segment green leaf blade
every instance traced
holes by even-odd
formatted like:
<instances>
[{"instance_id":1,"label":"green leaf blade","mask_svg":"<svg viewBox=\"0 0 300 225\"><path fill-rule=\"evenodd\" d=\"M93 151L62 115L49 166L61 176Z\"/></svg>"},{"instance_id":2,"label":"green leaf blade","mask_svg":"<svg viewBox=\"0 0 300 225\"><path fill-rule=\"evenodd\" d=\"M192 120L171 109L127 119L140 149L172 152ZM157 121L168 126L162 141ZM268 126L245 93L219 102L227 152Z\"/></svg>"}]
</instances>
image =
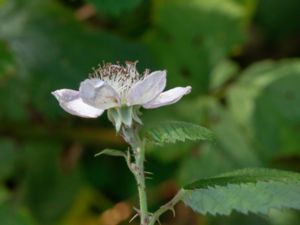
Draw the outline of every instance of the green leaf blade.
<instances>
[{"instance_id":1,"label":"green leaf blade","mask_svg":"<svg viewBox=\"0 0 300 225\"><path fill-rule=\"evenodd\" d=\"M186 193L182 200L194 210L202 214L210 214L214 215L218 214L223 215L228 215L234 210L246 214L250 212L257 213L267 214L270 209L280 209L285 208L300 209L300 174L291 172L271 169L243 169L221 175L216 177L200 180L184 187Z\"/></svg>"},{"instance_id":2,"label":"green leaf blade","mask_svg":"<svg viewBox=\"0 0 300 225\"><path fill-rule=\"evenodd\" d=\"M178 141L185 142L183 141L189 140L193 141L200 140L213 140L213 135L211 131L206 128L199 125L185 122L177 121L168 121L170 122L165 122L158 125L147 130L146 129L145 135L147 140L156 144L170 143L174 143Z\"/></svg>"}]
</instances>

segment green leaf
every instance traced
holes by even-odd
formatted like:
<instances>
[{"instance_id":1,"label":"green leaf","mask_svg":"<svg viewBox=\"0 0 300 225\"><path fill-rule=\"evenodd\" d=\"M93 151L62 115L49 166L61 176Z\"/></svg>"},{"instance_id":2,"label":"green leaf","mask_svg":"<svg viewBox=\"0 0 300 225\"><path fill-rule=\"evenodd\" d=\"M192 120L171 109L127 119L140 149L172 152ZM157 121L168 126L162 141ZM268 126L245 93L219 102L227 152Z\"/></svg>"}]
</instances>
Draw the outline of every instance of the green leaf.
<instances>
[{"instance_id":1,"label":"green leaf","mask_svg":"<svg viewBox=\"0 0 300 225\"><path fill-rule=\"evenodd\" d=\"M213 135L211 131L199 125L185 122L177 121L171 121L167 122L164 122L158 125L147 130L146 129L145 135L147 140L154 143L158 144L167 143L174 143L178 141L193 140L193 141L198 140L211 140L213 139Z\"/></svg>"},{"instance_id":2,"label":"green leaf","mask_svg":"<svg viewBox=\"0 0 300 225\"><path fill-rule=\"evenodd\" d=\"M126 154L123 152L119 150L111 149L105 149L100 152L96 154L95 153L95 157L102 155L107 155L121 157L125 157L126 159Z\"/></svg>"},{"instance_id":3,"label":"green leaf","mask_svg":"<svg viewBox=\"0 0 300 225\"><path fill-rule=\"evenodd\" d=\"M298 173L284 171L272 169L261 169L244 169L235 171L211 178L202 179L184 187L186 193L183 198L183 201L193 209L201 214L205 214L209 213L215 215L215 214L228 215L234 210L246 214L250 212L267 214L270 209L280 209L285 208L300 209L300 174Z\"/></svg>"}]
</instances>

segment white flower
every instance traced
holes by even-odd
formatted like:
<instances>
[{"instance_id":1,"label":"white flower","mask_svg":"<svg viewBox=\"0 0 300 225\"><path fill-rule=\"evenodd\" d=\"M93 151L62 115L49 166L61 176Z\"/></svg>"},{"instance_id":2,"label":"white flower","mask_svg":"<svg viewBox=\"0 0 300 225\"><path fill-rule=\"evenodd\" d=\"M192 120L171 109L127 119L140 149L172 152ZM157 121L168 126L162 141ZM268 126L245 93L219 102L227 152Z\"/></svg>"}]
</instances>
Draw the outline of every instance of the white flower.
<instances>
[{"instance_id":1,"label":"white flower","mask_svg":"<svg viewBox=\"0 0 300 225\"><path fill-rule=\"evenodd\" d=\"M130 108L130 112L134 111L131 106L141 106L148 109L151 108L156 108L175 103L191 91L191 87L177 87L164 92L163 91L166 85L166 71L155 71L151 73L147 70L141 76L136 69L136 62L126 62L126 66L114 65L109 63L105 64L94 71L90 78L85 80L80 84L79 91L67 89L62 89L51 92L56 98L63 109L69 113L80 117L93 118L99 117L106 109L115 110L125 108ZM121 112L122 114L126 114L126 112Z\"/></svg>"}]
</instances>

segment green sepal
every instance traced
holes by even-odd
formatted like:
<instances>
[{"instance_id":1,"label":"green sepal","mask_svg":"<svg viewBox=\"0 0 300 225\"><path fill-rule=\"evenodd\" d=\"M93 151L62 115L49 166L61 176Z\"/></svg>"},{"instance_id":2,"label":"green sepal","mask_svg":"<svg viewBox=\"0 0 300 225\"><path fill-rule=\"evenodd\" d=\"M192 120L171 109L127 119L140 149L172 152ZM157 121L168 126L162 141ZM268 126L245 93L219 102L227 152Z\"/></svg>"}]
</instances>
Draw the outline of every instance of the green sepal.
<instances>
[{"instance_id":1,"label":"green sepal","mask_svg":"<svg viewBox=\"0 0 300 225\"><path fill-rule=\"evenodd\" d=\"M133 116L133 112L132 107L123 107L119 109L119 113L121 117L122 123L124 123L127 127L131 127L132 126Z\"/></svg>"},{"instance_id":2,"label":"green sepal","mask_svg":"<svg viewBox=\"0 0 300 225\"><path fill-rule=\"evenodd\" d=\"M122 123L121 117L117 108L112 108L107 111L108 119L112 122L115 127L116 131L119 132L121 127Z\"/></svg>"},{"instance_id":3,"label":"green sepal","mask_svg":"<svg viewBox=\"0 0 300 225\"><path fill-rule=\"evenodd\" d=\"M138 123L142 125L143 123L140 118L140 117L142 114L140 110L140 106L133 106L132 112L133 120Z\"/></svg>"},{"instance_id":4,"label":"green sepal","mask_svg":"<svg viewBox=\"0 0 300 225\"><path fill-rule=\"evenodd\" d=\"M132 127L134 121L140 124L142 124L142 122L139 117L140 113L139 111L139 107L135 106L131 106L127 107L128 106L122 106L124 107L117 108L113 108L108 110L108 116L109 120L113 123L117 132L119 132L123 124L126 127Z\"/></svg>"}]
</instances>

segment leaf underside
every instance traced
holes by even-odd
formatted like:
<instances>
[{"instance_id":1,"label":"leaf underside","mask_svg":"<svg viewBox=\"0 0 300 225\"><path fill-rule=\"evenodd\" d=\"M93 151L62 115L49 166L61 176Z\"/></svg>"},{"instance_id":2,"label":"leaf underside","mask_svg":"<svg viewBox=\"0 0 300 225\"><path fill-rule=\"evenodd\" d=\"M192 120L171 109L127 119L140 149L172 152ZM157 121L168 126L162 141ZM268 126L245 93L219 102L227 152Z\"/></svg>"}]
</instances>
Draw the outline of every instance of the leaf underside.
<instances>
[{"instance_id":1,"label":"leaf underside","mask_svg":"<svg viewBox=\"0 0 300 225\"><path fill-rule=\"evenodd\" d=\"M197 140L213 140L213 135L211 131L206 128L199 125L185 122L177 121L171 121L169 122L164 122L156 126L149 129L145 132L146 139L150 142L158 144L167 143L174 143L178 141L185 142L183 141L190 140L194 141Z\"/></svg>"},{"instance_id":2,"label":"leaf underside","mask_svg":"<svg viewBox=\"0 0 300 225\"><path fill-rule=\"evenodd\" d=\"M214 215L218 214L223 215L228 215L234 210L246 214L250 212L255 213L267 214L270 209L281 209L285 208L300 209L300 174L296 173L271 169L244 169L207 179L203 179L185 187L186 193L183 198L183 201L194 210L202 214L210 214Z\"/></svg>"}]
</instances>

